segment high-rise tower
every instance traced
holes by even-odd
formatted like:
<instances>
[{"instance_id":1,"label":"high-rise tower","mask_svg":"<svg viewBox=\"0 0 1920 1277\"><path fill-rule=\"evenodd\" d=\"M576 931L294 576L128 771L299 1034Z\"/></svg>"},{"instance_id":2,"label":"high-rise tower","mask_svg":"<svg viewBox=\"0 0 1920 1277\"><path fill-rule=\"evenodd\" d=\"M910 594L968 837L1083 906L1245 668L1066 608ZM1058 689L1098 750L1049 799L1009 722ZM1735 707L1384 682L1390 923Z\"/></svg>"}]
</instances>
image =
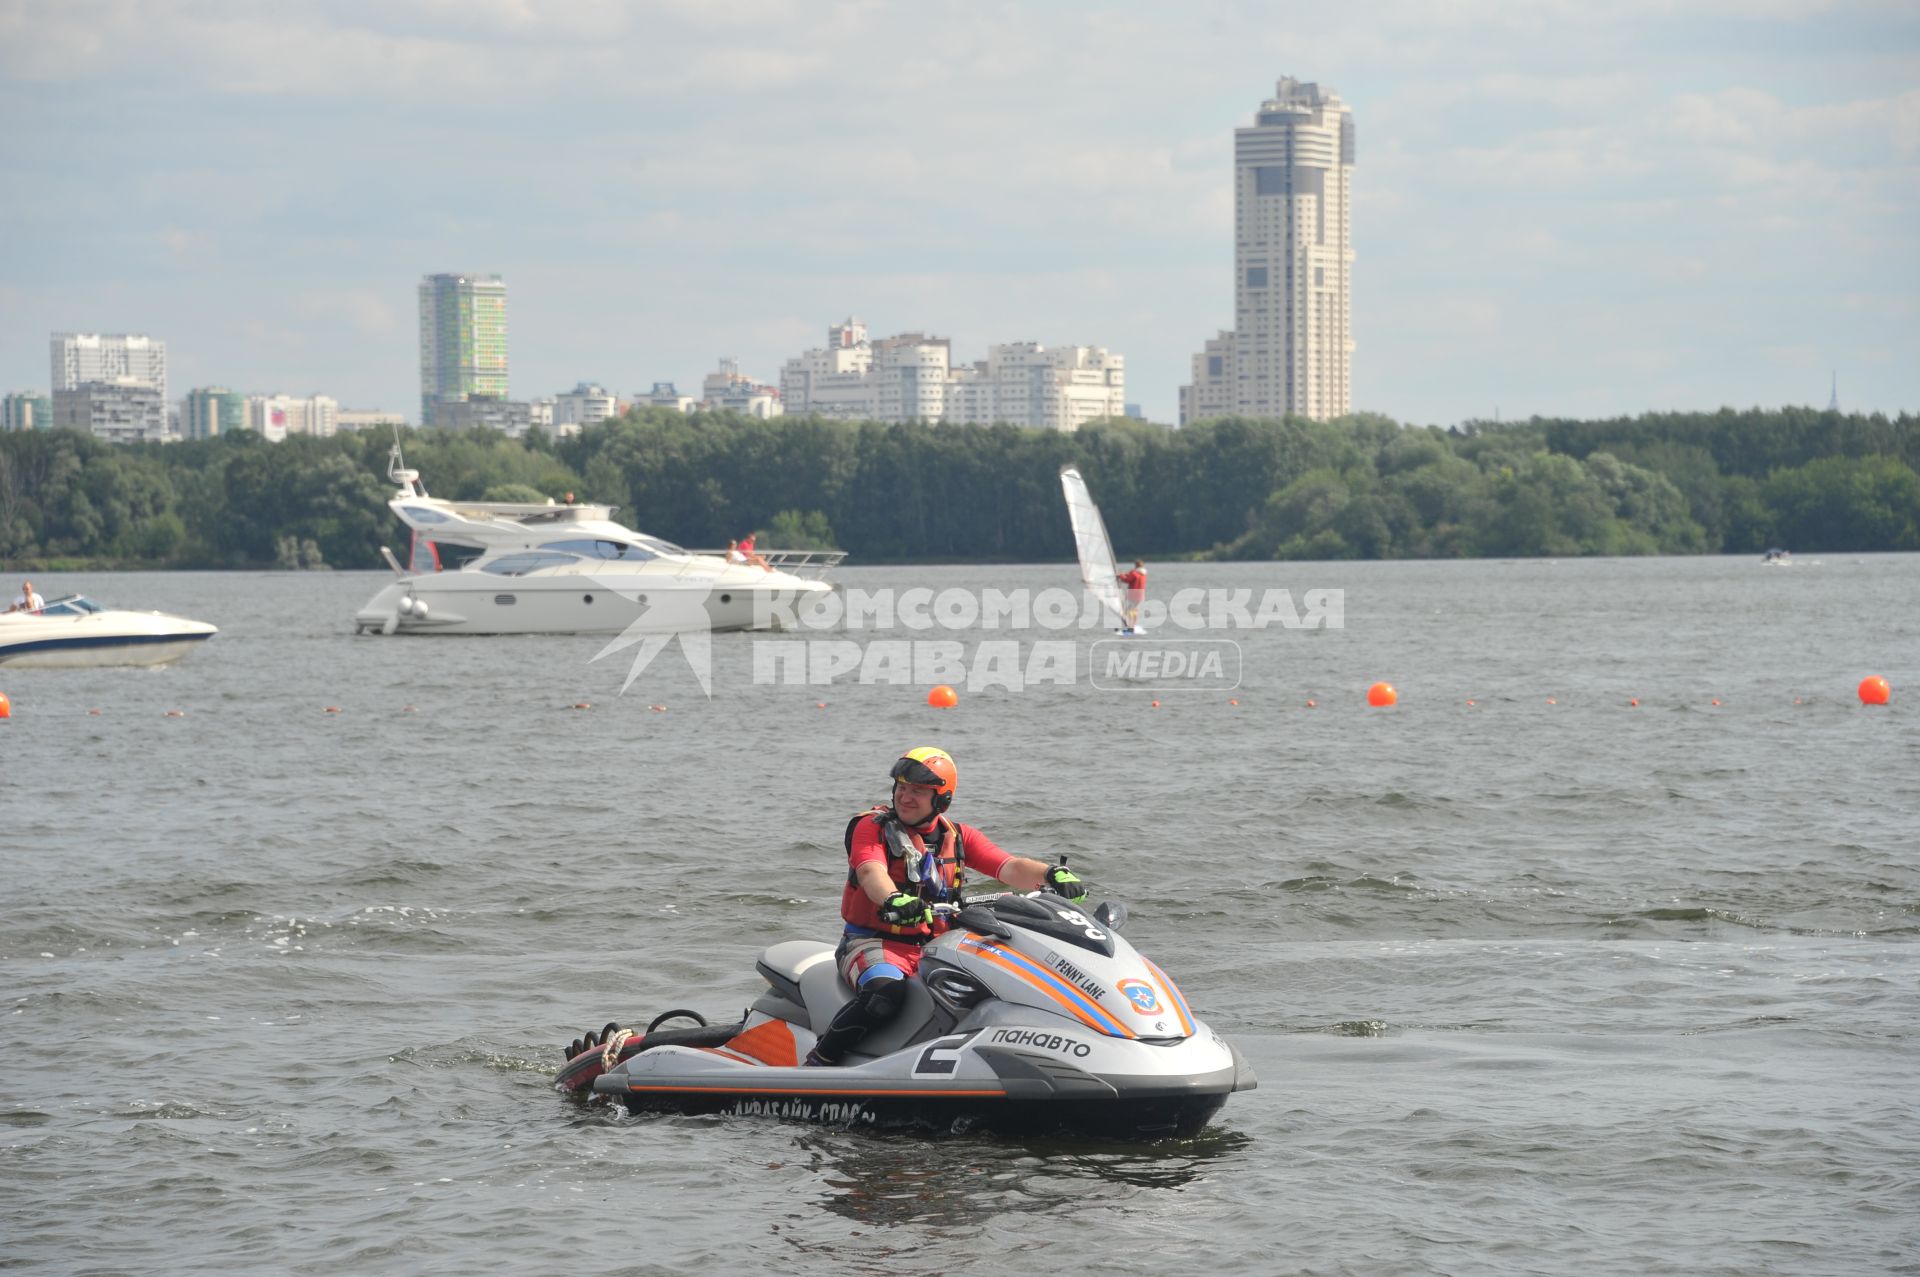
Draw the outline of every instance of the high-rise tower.
<instances>
[{"instance_id":1,"label":"high-rise tower","mask_svg":"<svg viewBox=\"0 0 1920 1277\"><path fill-rule=\"evenodd\" d=\"M506 286L498 275L439 274L426 276L419 285L422 424L434 424L436 402L464 400L476 396L505 400L508 393Z\"/></svg>"},{"instance_id":2,"label":"high-rise tower","mask_svg":"<svg viewBox=\"0 0 1920 1277\"><path fill-rule=\"evenodd\" d=\"M1235 329L1207 342L1205 352L1194 357L1192 383L1181 390L1181 423L1225 413L1272 418L1293 414L1324 420L1351 412L1351 176L1356 152L1351 112L1332 90L1286 77L1257 111L1253 125L1235 131Z\"/></svg>"}]
</instances>

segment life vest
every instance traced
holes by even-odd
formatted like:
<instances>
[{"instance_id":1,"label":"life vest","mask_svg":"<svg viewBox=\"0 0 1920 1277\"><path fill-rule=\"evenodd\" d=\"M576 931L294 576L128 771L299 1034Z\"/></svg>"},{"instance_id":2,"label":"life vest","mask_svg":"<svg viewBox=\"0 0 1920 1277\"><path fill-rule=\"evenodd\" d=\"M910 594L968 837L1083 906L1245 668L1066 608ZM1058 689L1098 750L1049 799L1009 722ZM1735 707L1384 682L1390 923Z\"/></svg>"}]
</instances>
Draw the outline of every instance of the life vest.
<instances>
[{"instance_id":1,"label":"life vest","mask_svg":"<svg viewBox=\"0 0 1920 1277\"><path fill-rule=\"evenodd\" d=\"M856 813L847 823L843 843L850 858L854 833L863 820L875 820L887 853L887 871L896 888L931 902L956 902L964 879L964 839L959 825L940 813L935 819L940 836L936 848L929 849L923 837L900 822L886 806L878 806ZM881 920L877 907L866 895L849 860L843 915L849 923L873 932L902 939L923 941L947 929L947 919L936 917L931 925L898 926Z\"/></svg>"}]
</instances>

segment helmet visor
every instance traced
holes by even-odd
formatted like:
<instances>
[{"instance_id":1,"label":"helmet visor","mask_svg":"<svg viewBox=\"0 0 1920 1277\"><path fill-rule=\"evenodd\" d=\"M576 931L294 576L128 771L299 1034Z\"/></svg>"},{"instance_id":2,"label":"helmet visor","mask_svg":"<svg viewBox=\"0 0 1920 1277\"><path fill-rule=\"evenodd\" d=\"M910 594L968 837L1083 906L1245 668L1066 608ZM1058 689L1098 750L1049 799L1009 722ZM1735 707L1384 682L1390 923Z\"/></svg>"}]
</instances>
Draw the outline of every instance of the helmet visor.
<instances>
[{"instance_id":1,"label":"helmet visor","mask_svg":"<svg viewBox=\"0 0 1920 1277\"><path fill-rule=\"evenodd\" d=\"M919 760L904 756L896 762L891 771L890 778L895 781L903 781L910 784L930 786L938 789L944 787L946 781L931 768Z\"/></svg>"}]
</instances>

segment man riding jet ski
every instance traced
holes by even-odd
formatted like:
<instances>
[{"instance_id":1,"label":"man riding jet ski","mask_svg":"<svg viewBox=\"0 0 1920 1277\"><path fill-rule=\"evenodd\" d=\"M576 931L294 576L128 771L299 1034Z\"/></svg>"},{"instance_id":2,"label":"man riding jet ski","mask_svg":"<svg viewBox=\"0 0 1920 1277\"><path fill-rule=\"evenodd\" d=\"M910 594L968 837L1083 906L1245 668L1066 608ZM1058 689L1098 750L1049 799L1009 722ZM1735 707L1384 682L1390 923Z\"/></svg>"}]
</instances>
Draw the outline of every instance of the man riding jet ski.
<instances>
[{"instance_id":1,"label":"man riding jet ski","mask_svg":"<svg viewBox=\"0 0 1920 1277\"><path fill-rule=\"evenodd\" d=\"M1198 1131L1233 1091L1253 1088L1256 1079L1238 1052L1195 1019L1174 983L1119 935L1126 907L1111 902L1086 912L1086 884L1064 866L1008 855L975 829L945 817L957 787L957 768L945 751L923 746L899 758L892 770L893 804L857 814L847 825L848 880L841 904L846 927L838 950L807 940L777 944L764 951L757 968L769 987L736 1025L710 1026L693 1012L667 1012L638 1035L613 1024L574 1041L556 1086L616 1097L634 1111L737 1112L833 1122L1151 1136ZM1021 891L961 901L962 874L970 866ZM678 1017L694 1019L694 1027L659 1027Z\"/></svg>"}]
</instances>

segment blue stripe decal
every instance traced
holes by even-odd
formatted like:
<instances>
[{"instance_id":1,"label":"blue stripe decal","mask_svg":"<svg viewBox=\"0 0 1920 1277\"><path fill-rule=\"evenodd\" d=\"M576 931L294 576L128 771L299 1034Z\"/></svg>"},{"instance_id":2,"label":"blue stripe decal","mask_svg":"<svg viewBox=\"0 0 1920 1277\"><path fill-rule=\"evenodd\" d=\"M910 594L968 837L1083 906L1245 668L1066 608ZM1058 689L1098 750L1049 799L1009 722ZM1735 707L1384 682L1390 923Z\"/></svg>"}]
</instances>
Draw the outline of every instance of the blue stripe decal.
<instances>
[{"instance_id":1,"label":"blue stripe decal","mask_svg":"<svg viewBox=\"0 0 1920 1277\"><path fill-rule=\"evenodd\" d=\"M963 943L971 944L1008 960L1042 978L1070 997L1075 1003L1108 1026L1110 1036L1133 1037L1132 1032L1116 1022L1096 1003L1088 1001L1082 992L1053 973L1020 953L970 938Z\"/></svg>"},{"instance_id":2,"label":"blue stripe decal","mask_svg":"<svg viewBox=\"0 0 1920 1277\"><path fill-rule=\"evenodd\" d=\"M1177 987L1156 964L1143 957L1143 960L1154 973L1175 1002L1188 1023L1197 1024L1183 996Z\"/></svg>"}]
</instances>

